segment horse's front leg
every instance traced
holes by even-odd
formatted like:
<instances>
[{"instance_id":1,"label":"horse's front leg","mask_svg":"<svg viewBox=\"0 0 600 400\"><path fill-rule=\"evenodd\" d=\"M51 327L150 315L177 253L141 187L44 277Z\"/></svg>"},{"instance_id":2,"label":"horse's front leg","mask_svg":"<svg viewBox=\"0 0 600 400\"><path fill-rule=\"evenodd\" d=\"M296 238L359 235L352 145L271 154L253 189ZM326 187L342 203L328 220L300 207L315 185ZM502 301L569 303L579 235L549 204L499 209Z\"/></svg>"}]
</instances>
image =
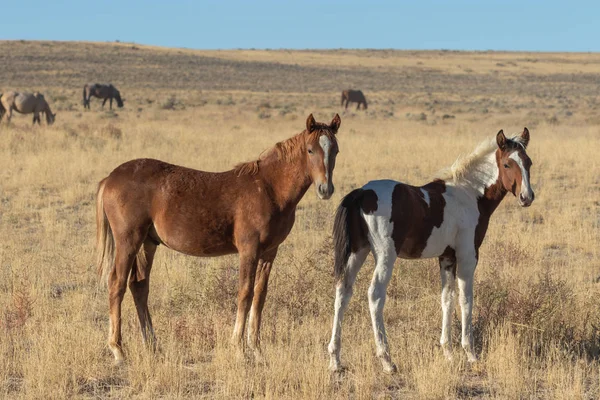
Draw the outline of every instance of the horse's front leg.
<instances>
[{"instance_id":1,"label":"horse's front leg","mask_svg":"<svg viewBox=\"0 0 600 400\"><path fill-rule=\"evenodd\" d=\"M103 101L102 106L103 109L105 105L105 104L108 99L109 98L105 98Z\"/></svg>"},{"instance_id":2,"label":"horse's front leg","mask_svg":"<svg viewBox=\"0 0 600 400\"><path fill-rule=\"evenodd\" d=\"M450 360L452 357L451 332L452 316L454 308L454 300L456 269L456 257L453 250L451 253L440 256L439 259L440 272L442 287L441 299L442 313L442 329L440 343L446 358Z\"/></svg>"},{"instance_id":3,"label":"horse's front leg","mask_svg":"<svg viewBox=\"0 0 600 400\"><path fill-rule=\"evenodd\" d=\"M254 294L254 285L258 260L258 240L256 243L250 244L238 249L240 258L240 265L238 291L238 305L235 325L232 338L232 342L241 349L243 342L243 336L245 328L247 315L251 307Z\"/></svg>"},{"instance_id":4,"label":"horse's front leg","mask_svg":"<svg viewBox=\"0 0 600 400\"><path fill-rule=\"evenodd\" d=\"M248 346L254 351L256 358L261 359L260 339L260 328L263 309L267 294L267 290L270 273L273 262L277 254L277 248L263 254L260 258L257 265L257 269L254 287L254 295L249 318L248 341Z\"/></svg>"},{"instance_id":5,"label":"horse's front leg","mask_svg":"<svg viewBox=\"0 0 600 400\"><path fill-rule=\"evenodd\" d=\"M474 351L473 341L472 324L473 292L473 282L474 274L477 264L477 256L474 248L462 254L457 254L457 273L459 293L459 301L461 308L462 336L461 342L462 346L466 353L469 362L475 362L477 358Z\"/></svg>"},{"instance_id":6,"label":"horse's front leg","mask_svg":"<svg viewBox=\"0 0 600 400\"><path fill-rule=\"evenodd\" d=\"M111 97L110 96L109 105L110 110L112 110L112 106L113 98Z\"/></svg>"}]
</instances>

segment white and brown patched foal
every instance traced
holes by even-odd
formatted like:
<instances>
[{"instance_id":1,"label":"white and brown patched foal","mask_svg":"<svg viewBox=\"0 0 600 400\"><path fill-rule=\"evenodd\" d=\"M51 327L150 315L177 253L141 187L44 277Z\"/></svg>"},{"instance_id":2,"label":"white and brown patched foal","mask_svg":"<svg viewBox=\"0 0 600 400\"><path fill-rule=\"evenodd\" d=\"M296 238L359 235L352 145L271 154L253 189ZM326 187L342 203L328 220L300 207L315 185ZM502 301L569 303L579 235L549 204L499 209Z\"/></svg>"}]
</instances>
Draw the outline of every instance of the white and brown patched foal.
<instances>
[{"instance_id":1,"label":"white and brown patched foal","mask_svg":"<svg viewBox=\"0 0 600 400\"><path fill-rule=\"evenodd\" d=\"M530 168L532 163L526 152L530 136L526 127L522 133L508 140L501 130L494 140L484 142L470 155L456 162L444 172L442 177L419 188L390 180L372 181L348 194L342 201L335 216L334 228L336 295L332 337L329 345L330 369L334 371L340 370L341 329L344 312L352 295L352 288L357 274L369 253L373 252L376 265L368 296L377 353L385 372L394 372L396 368L391 359L383 318L386 290L396 258L414 259L438 257L442 284L442 332L440 342L446 356L451 357L450 333L455 281L458 280L459 300L462 312L462 345L470 362L477 360L473 348L471 321L473 301L473 278L478 259L478 251L486 232L491 215L509 191L517 197L519 205L527 208L535 198L530 183Z\"/></svg>"}]
</instances>

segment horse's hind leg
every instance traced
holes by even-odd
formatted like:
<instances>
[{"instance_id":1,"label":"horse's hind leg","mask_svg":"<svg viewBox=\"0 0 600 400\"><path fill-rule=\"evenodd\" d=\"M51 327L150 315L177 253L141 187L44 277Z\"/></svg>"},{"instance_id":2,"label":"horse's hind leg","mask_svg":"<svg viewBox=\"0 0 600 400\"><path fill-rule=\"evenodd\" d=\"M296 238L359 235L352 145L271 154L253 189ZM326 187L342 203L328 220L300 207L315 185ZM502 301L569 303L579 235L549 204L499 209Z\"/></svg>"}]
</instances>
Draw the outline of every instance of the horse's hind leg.
<instances>
[{"instance_id":1,"label":"horse's hind leg","mask_svg":"<svg viewBox=\"0 0 600 400\"><path fill-rule=\"evenodd\" d=\"M7 125L9 125L12 117L13 112L12 107L8 107L7 111L6 112L6 119Z\"/></svg>"},{"instance_id":2,"label":"horse's hind leg","mask_svg":"<svg viewBox=\"0 0 600 400\"><path fill-rule=\"evenodd\" d=\"M115 236L115 264L108 277L108 284L110 316L109 335L108 346L114 355L116 364L122 363L124 356L122 349L121 322L121 304L126 291L128 278L137 254L144 239L144 235L139 230L132 232L123 232L119 237Z\"/></svg>"},{"instance_id":3,"label":"horse's hind leg","mask_svg":"<svg viewBox=\"0 0 600 400\"><path fill-rule=\"evenodd\" d=\"M148 308L149 282L152 265L157 246L155 243L147 239L144 243L134 262L129 282L129 287L133 297L139 319L142 336L144 343L154 351L156 348L156 341L151 318Z\"/></svg>"},{"instance_id":4,"label":"horse's hind leg","mask_svg":"<svg viewBox=\"0 0 600 400\"><path fill-rule=\"evenodd\" d=\"M389 239L389 243L383 243L374 250L376 262L376 266L370 287L368 293L370 310L376 346L376 353L382 364L384 371L388 373L394 373L396 368L391 359L387 337L384 322L383 313L386 297L386 291L392 274L394 263L397 257L393 241Z\"/></svg>"},{"instance_id":5,"label":"horse's hind leg","mask_svg":"<svg viewBox=\"0 0 600 400\"><path fill-rule=\"evenodd\" d=\"M330 356L330 360L329 369L334 372L342 369L340 359L342 323L345 311L353 294L353 286L358 272L362 266L369 252L369 248L367 246L355 253L351 253L346 266L344 276L336 285L336 294L334 316L331 340L329 344L328 349Z\"/></svg>"},{"instance_id":6,"label":"horse's hind leg","mask_svg":"<svg viewBox=\"0 0 600 400\"><path fill-rule=\"evenodd\" d=\"M103 109L105 105L105 104L108 99L109 98L105 98L103 101L102 106Z\"/></svg>"}]
</instances>

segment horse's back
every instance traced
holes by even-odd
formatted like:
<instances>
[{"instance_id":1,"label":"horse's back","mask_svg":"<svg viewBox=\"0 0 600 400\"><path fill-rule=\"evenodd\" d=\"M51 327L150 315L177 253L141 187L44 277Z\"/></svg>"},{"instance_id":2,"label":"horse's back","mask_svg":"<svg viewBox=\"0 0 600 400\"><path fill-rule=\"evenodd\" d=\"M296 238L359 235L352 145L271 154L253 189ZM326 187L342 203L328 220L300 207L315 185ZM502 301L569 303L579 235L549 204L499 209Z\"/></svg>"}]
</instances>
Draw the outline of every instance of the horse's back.
<instances>
[{"instance_id":1,"label":"horse's back","mask_svg":"<svg viewBox=\"0 0 600 400\"><path fill-rule=\"evenodd\" d=\"M342 93L343 97L347 99L352 102L366 102L365 96L364 95L361 90L357 90L349 89L348 90L344 90Z\"/></svg>"},{"instance_id":2,"label":"horse's back","mask_svg":"<svg viewBox=\"0 0 600 400\"><path fill-rule=\"evenodd\" d=\"M440 244L447 242L446 237L450 235L447 229L454 229L447 224L443 228L444 232L436 233L441 229L444 222L444 211L446 203L444 194L446 190L444 181L434 181L421 187L412 186L394 180L381 180L368 182L363 188L366 193L363 197L362 203L363 214L372 238L376 242L392 244L398 256L405 258L423 258L437 256L442 253L447 244ZM435 235L434 241L430 240Z\"/></svg>"},{"instance_id":3,"label":"horse's back","mask_svg":"<svg viewBox=\"0 0 600 400\"><path fill-rule=\"evenodd\" d=\"M13 107L17 112L22 113L31 113L36 111L42 111L45 100L43 95L37 92L35 93L9 92L4 94L7 96L7 101L8 105Z\"/></svg>"},{"instance_id":4,"label":"horse's back","mask_svg":"<svg viewBox=\"0 0 600 400\"><path fill-rule=\"evenodd\" d=\"M235 252L232 242L233 226L235 215L236 197L227 189L232 186L230 181L234 176L231 172L219 173L205 172L175 165L152 159L137 159L125 163L116 168L105 180L103 193L105 208L110 221L111 215L116 219L118 215L126 215L131 224L137 226L152 226L159 240L175 250L188 254L199 256L213 256Z\"/></svg>"}]
</instances>

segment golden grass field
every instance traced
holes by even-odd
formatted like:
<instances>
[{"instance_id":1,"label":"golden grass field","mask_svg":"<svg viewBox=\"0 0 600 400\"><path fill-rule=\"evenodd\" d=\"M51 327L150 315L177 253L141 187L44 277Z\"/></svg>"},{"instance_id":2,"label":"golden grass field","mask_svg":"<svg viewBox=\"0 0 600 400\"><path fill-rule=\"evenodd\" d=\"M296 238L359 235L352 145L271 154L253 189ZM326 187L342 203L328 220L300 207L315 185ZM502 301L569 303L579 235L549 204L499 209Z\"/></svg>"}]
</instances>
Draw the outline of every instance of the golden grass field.
<instances>
[{"instance_id":1,"label":"golden grass field","mask_svg":"<svg viewBox=\"0 0 600 400\"><path fill-rule=\"evenodd\" d=\"M600 54L569 54L426 51L201 51L156 48L119 43L0 42L0 90L43 91L58 119L53 126L31 127L31 116L14 115L11 126L0 126L0 398L269 398L273 399L356 398L431 399L478 398L591 399L600 397L600 282L599 238L600 214L600 100L598 96ZM280 250L272 274L262 327L264 364L238 358L229 342L235 316L237 257L193 258L159 247L152 274L150 309L159 341L159 351L153 355L143 348L131 295L125 296L123 324L126 364L116 368L106 345L108 326L108 296L95 271L95 195L97 183L122 162L139 157L152 157L198 169L218 171L257 157L261 151L303 129L308 113L327 123L340 108L339 91L352 86L364 90L370 109L343 113L335 175L336 192L330 201L319 200L312 188L299 205L294 229ZM327 371L334 293L331 229L334 212L344 194L372 179L391 178L419 185L502 128L507 133L520 133L525 125L531 132L532 181L537 197L531 208L521 209L510 195L493 215L475 276L474 330L479 362L469 366L459 344L460 323L455 313L453 328L454 362L446 361L438 344L441 326L440 287L437 260L398 261L388 292L385 316L392 354L400 372L393 376L383 374L375 355L366 295L373 267L372 258L363 267L344 323L342 357L347 373L333 376ZM125 108L101 111L99 99L92 100L92 111L84 111L80 98L84 82L113 82L125 99Z\"/></svg>"}]
</instances>

